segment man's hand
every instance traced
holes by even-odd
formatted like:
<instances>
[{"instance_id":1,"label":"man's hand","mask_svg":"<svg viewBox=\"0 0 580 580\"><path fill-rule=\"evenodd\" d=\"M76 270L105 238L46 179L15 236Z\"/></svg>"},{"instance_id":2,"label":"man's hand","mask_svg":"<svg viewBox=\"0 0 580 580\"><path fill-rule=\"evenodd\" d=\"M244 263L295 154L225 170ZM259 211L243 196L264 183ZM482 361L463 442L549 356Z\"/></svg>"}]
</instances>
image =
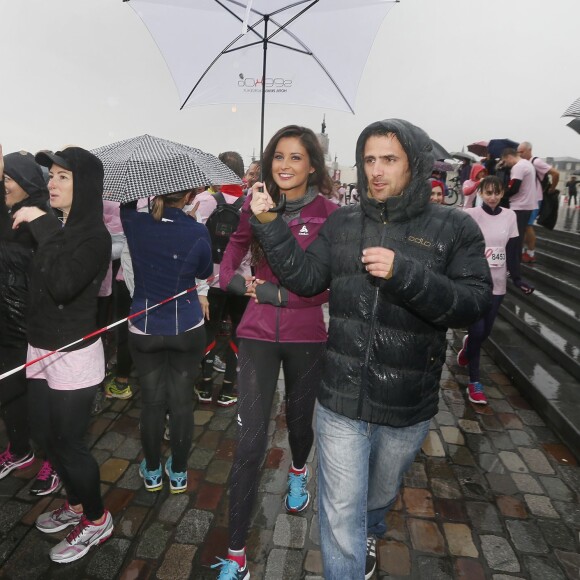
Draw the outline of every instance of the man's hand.
<instances>
[{"instance_id":1,"label":"man's hand","mask_svg":"<svg viewBox=\"0 0 580 580\"><path fill-rule=\"evenodd\" d=\"M23 207L17 211L14 215L13 220L12 229L17 229L21 223L26 222L31 222L40 217L45 215L47 213L38 208L33 206Z\"/></svg>"},{"instance_id":2,"label":"man's hand","mask_svg":"<svg viewBox=\"0 0 580 580\"><path fill-rule=\"evenodd\" d=\"M362 261L368 273L379 278L386 279L390 279L392 276L395 253L391 250L381 247L371 247L363 250Z\"/></svg>"},{"instance_id":3,"label":"man's hand","mask_svg":"<svg viewBox=\"0 0 580 580\"><path fill-rule=\"evenodd\" d=\"M252 197L250 205L251 210L260 222L265 223L272 221L276 218L276 213L268 213L270 209L274 208L275 204L267 191L264 183L260 182L256 182L252 187Z\"/></svg>"}]
</instances>

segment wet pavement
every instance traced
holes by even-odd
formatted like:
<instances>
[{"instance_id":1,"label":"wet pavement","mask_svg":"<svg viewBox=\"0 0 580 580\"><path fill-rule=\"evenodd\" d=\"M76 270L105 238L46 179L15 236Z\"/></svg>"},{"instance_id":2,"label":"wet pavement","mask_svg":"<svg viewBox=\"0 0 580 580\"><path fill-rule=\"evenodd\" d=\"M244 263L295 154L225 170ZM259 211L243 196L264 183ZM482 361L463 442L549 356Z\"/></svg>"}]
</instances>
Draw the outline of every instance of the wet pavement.
<instances>
[{"instance_id":1,"label":"wet pavement","mask_svg":"<svg viewBox=\"0 0 580 580\"><path fill-rule=\"evenodd\" d=\"M488 407L474 406L465 399L466 371L456 365L455 358L463 333L450 331L448 355L441 382L440 409L423 448L407 475L399 500L388 518L389 534L378 544L379 578L405 579L576 580L580 579L580 469L574 457L487 355L482 356L482 377L490 403ZM130 401L113 401L90 425L90 442L101 469L102 488L107 506L115 518L114 537L79 561L66 565L51 564L47 552L66 532L47 536L34 528L35 516L62 503L62 496L37 499L27 492L38 465L0 480L0 577L17 579L165 579L169 580L214 578L218 575L208 567L227 550L227 486L236 438L235 408L223 409L215 405L196 406L194 444L189 460L188 493L171 496L166 486L160 493L145 492L137 471L142 456L139 438L140 399L138 391ZM283 384L280 379L270 425L270 442L260 482L259 494L248 545L250 571L253 579L284 580L322 578L316 507L315 500L302 514L289 516L283 510L283 498L290 459L284 419ZM311 453L311 466L316 467L316 450ZM315 480L308 485L315 496ZM6 436L0 435L3 448Z\"/></svg>"}]
</instances>

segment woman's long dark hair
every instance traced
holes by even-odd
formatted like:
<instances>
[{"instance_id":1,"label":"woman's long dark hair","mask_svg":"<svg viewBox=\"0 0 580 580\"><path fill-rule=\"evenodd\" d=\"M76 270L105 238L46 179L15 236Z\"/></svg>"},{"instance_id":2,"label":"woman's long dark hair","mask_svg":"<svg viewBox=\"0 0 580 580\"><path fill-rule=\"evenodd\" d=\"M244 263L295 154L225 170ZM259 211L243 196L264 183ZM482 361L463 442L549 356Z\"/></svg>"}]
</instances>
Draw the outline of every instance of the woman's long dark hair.
<instances>
[{"instance_id":1,"label":"woman's long dark hair","mask_svg":"<svg viewBox=\"0 0 580 580\"><path fill-rule=\"evenodd\" d=\"M278 130L270 140L263 153L262 160L263 180L270 195L277 205L280 199L280 191L272 176L272 166L277 146L281 139L294 137L298 139L306 151L309 157L309 162L314 171L308 176L307 187L313 186L326 197L330 197L332 193L332 181L327 170L323 152L317 137L311 129L295 125L289 125ZM264 259L264 254L257 240L253 239L251 244L252 264L256 265Z\"/></svg>"}]
</instances>

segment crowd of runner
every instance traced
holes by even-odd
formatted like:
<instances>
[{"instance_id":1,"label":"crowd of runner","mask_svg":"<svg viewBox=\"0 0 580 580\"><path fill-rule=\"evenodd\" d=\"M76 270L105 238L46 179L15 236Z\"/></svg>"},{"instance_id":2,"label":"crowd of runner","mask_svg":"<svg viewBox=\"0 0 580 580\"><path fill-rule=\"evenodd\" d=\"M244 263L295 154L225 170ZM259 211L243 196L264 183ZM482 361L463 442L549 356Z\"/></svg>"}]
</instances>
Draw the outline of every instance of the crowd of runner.
<instances>
[{"instance_id":1,"label":"crowd of runner","mask_svg":"<svg viewBox=\"0 0 580 580\"><path fill-rule=\"evenodd\" d=\"M103 504L98 466L84 440L92 415L101 410L103 397L129 399L138 385L142 402L140 430L144 458L138 470L148 491L157 492L167 485L172 493L187 492L187 459L192 449L194 402L237 407L238 439L229 484L229 551L214 565L221 580L248 580L246 542L268 435L268 425L280 370L284 371L287 430L292 457L284 506L289 513L301 512L311 503L309 456L316 435L318 454L318 497L322 556L326 580L372 577L376 566L376 539L386 533L385 515L396 500L403 476L424 441L438 406L440 376L445 357L447 328L467 328L458 364L469 367L468 399L475 404L487 404L479 373L480 346L490 333L508 283L529 294L535 289L520 276L519 261L535 262L534 226L542 197L556 191L558 172L533 155L529 142L503 152L501 159L462 165L463 208L444 207L445 176L434 174L430 140L424 131L405 121L393 119L370 124L356 143L357 185L331 181L318 139L310 129L293 125L279 129L265 148L262 159L246 168L239 153L227 150L218 157L239 179L237 183L171 191L121 205L103 201L103 164L97 156L81 148L0 155L0 375L0 410L10 444L0 456L0 479L43 458L29 493L46 496L64 487L66 499L60 507L38 516L35 527L49 535L72 526L70 533L49 551L52 561L64 564L78 559L111 536L115 523ZM214 386L218 336L224 320L229 322L222 381ZM131 320L104 336L94 331L126 316ZM170 441L171 455L162 462L161 439ZM327 302L331 315L327 327L322 311Z\"/></svg>"}]
</instances>

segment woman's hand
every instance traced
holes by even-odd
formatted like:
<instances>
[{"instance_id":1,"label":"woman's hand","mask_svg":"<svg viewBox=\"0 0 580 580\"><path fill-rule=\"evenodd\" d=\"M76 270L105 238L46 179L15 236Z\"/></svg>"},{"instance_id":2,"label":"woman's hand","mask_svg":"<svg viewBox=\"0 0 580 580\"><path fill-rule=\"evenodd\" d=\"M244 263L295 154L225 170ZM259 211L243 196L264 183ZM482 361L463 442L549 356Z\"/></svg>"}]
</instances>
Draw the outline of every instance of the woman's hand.
<instances>
[{"instance_id":1,"label":"woman's hand","mask_svg":"<svg viewBox=\"0 0 580 580\"><path fill-rule=\"evenodd\" d=\"M260 182L256 182L252 187L252 199L250 205L251 210L258 218L260 214L267 212L276 206L275 205L266 188L264 183Z\"/></svg>"},{"instance_id":2,"label":"woman's hand","mask_svg":"<svg viewBox=\"0 0 580 580\"><path fill-rule=\"evenodd\" d=\"M209 321L210 320L209 309L209 302L207 296L199 295L198 294L198 298L201 306L202 313L204 318Z\"/></svg>"},{"instance_id":3,"label":"woman's hand","mask_svg":"<svg viewBox=\"0 0 580 580\"><path fill-rule=\"evenodd\" d=\"M47 213L38 208L33 206L25 207L20 209L14 214L13 219L12 229L17 229L21 223L27 222L29 223L42 216L46 215Z\"/></svg>"}]
</instances>

